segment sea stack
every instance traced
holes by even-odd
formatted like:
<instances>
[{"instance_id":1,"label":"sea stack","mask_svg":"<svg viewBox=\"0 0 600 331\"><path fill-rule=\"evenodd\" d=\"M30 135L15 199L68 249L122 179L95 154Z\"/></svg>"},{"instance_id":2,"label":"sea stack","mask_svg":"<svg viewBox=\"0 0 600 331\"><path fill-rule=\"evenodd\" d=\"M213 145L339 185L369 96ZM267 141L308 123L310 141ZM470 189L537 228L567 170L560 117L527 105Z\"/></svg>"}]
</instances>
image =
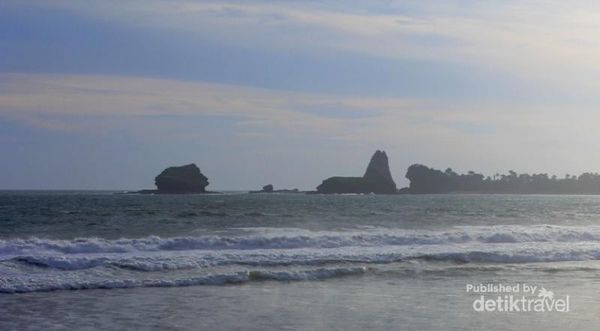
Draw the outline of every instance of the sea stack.
<instances>
[{"instance_id":1,"label":"sea stack","mask_svg":"<svg viewBox=\"0 0 600 331\"><path fill-rule=\"evenodd\" d=\"M365 193L388 194L394 194L398 192L390 171L388 158L385 152L377 150L372 157L369 163L366 171L363 177L331 177L323 181L317 188L317 193L331 194L338 193Z\"/></svg>"},{"instance_id":2,"label":"sea stack","mask_svg":"<svg viewBox=\"0 0 600 331\"><path fill-rule=\"evenodd\" d=\"M209 184L207 177L203 175L198 167L194 163L182 166L170 167L162 171L159 175L155 177L155 183L157 187L157 193L173 193L177 194L190 193L206 193L205 187Z\"/></svg>"},{"instance_id":3,"label":"sea stack","mask_svg":"<svg viewBox=\"0 0 600 331\"><path fill-rule=\"evenodd\" d=\"M371 189L373 193L391 194L397 191L396 185L393 179L390 171L388 158L385 152L377 150L372 157L369 163L363 178Z\"/></svg>"}]
</instances>

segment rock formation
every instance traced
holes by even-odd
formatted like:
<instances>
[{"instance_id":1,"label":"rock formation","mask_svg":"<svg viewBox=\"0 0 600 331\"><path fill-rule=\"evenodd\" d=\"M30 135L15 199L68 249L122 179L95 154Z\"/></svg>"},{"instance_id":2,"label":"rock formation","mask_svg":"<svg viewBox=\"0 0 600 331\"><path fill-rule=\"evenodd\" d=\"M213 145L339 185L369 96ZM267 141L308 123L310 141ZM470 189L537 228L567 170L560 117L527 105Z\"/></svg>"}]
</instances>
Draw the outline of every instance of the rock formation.
<instances>
[{"instance_id":1,"label":"rock formation","mask_svg":"<svg viewBox=\"0 0 600 331\"><path fill-rule=\"evenodd\" d=\"M261 190L251 191L248 192L250 193L273 193L274 191L274 187L272 184L268 184L264 186L263 186Z\"/></svg>"},{"instance_id":2,"label":"rock formation","mask_svg":"<svg viewBox=\"0 0 600 331\"><path fill-rule=\"evenodd\" d=\"M317 192L326 194L339 193L365 193L388 194L393 194L397 193L396 185L390 172L388 159L386 153L378 150L374 154L371 159L363 177L331 177L323 181L317 188Z\"/></svg>"},{"instance_id":3,"label":"rock formation","mask_svg":"<svg viewBox=\"0 0 600 331\"><path fill-rule=\"evenodd\" d=\"M174 167L170 167L162 171L159 175L155 177L155 183L157 187L157 193L206 193L205 187L209 184L207 177L203 175L198 167L194 163L182 166Z\"/></svg>"},{"instance_id":4,"label":"rock formation","mask_svg":"<svg viewBox=\"0 0 600 331\"><path fill-rule=\"evenodd\" d=\"M385 152L377 150L372 157L363 178L370 189L374 193L391 194L396 193L397 189L389 168L389 163L388 158Z\"/></svg>"},{"instance_id":5,"label":"rock formation","mask_svg":"<svg viewBox=\"0 0 600 331\"><path fill-rule=\"evenodd\" d=\"M271 184L269 184L262 187L262 190L256 191L251 191L248 193L300 193L300 192L297 188L291 189L284 189L274 190L274 186Z\"/></svg>"}]
</instances>

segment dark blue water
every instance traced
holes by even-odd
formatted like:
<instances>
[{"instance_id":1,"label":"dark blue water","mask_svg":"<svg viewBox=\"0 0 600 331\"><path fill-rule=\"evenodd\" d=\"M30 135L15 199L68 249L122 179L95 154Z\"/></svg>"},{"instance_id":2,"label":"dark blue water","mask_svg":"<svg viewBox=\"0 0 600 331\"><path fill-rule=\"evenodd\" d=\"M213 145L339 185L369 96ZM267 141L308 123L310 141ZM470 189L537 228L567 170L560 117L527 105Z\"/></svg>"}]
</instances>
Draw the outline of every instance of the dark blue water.
<instances>
[{"instance_id":1,"label":"dark blue water","mask_svg":"<svg viewBox=\"0 0 600 331\"><path fill-rule=\"evenodd\" d=\"M17 329L42 327L108 329L143 328L219 329L223 328L362 329L368 327L378 329L460 329L465 328L514 329L508 325L532 329L577 328L596 330L600 305L600 196L436 195L411 196L266 194L178 195L127 195L110 192L0 192L0 326ZM476 313L471 305L478 295L464 291L467 284L490 283L531 283L550 288L557 298L570 294L572 303L569 313Z\"/></svg>"}]
</instances>

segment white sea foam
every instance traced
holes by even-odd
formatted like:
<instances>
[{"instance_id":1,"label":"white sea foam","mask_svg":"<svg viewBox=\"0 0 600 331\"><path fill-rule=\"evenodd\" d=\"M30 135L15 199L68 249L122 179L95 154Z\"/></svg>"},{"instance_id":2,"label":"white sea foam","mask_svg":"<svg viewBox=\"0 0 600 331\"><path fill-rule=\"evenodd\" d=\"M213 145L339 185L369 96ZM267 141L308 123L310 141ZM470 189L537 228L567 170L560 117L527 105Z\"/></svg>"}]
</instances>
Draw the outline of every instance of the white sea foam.
<instances>
[{"instance_id":1,"label":"white sea foam","mask_svg":"<svg viewBox=\"0 0 600 331\"><path fill-rule=\"evenodd\" d=\"M377 229L359 232L304 232L286 235L265 233L260 235L234 236L229 237L213 236L162 238L157 236L135 239L108 240L99 238L82 238L71 240L55 240L35 238L0 240L0 257L40 252L55 252L65 254L98 253L119 253L153 251L216 250L294 249L305 248L369 247L386 246L458 244L475 243L518 243L541 242L600 242L600 227L569 227L539 225L535 226L521 226L459 227L446 231L405 230L395 229Z\"/></svg>"},{"instance_id":2,"label":"white sea foam","mask_svg":"<svg viewBox=\"0 0 600 331\"><path fill-rule=\"evenodd\" d=\"M227 266L266 267L295 266L322 266L343 263L359 263L378 264L412 260L416 259L467 262L521 263L538 262L600 260L600 244L595 242L565 243L544 243L479 243L432 245L373 246L367 247L354 246L331 248L269 249L244 250L166 251L125 253L39 254L21 255L3 261L2 264L21 265L31 268L45 268L68 271L107 267L146 272L192 269L209 270L216 267Z\"/></svg>"},{"instance_id":3,"label":"white sea foam","mask_svg":"<svg viewBox=\"0 0 600 331\"><path fill-rule=\"evenodd\" d=\"M480 227L458 227L443 231L372 229L332 232L286 231L291 235L282 235L276 230L262 229L256 233L242 236L218 236L162 238L156 236L138 239L107 240L96 238L86 238L71 240L54 240L37 238L0 240L0 292L21 292L66 289L140 287L147 286L163 286L214 285L266 279L273 280L299 280L320 279L364 272L364 265L376 267L394 262L429 261L492 263L522 263L600 260L600 227L516 226ZM202 275L197 277L183 277L183 275Z\"/></svg>"}]
</instances>

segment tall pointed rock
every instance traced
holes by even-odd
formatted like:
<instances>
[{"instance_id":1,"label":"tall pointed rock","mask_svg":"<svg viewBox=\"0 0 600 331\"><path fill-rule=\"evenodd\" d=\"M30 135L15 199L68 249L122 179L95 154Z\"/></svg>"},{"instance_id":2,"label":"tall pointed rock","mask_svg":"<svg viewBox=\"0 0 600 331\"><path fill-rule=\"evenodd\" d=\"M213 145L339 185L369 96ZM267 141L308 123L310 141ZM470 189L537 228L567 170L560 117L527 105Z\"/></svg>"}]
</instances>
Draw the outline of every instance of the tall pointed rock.
<instances>
[{"instance_id":1,"label":"tall pointed rock","mask_svg":"<svg viewBox=\"0 0 600 331\"><path fill-rule=\"evenodd\" d=\"M369 163L366 171L363 177L371 192L389 194L396 193L397 189L389 168L389 162L385 151L376 150Z\"/></svg>"},{"instance_id":2,"label":"tall pointed rock","mask_svg":"<svg viewBox=\"0 0 600 331\"><path fill-rule=\"evenodd\" d=\"M365 173L363 177L331 177L323 181L317 188L317 192L326 194L337 193L366 193L389 194L393 194L397 193L396 185L390 172L388 158L385 152L377 150L372 157Z\"/></svg>"}]
</instances>

